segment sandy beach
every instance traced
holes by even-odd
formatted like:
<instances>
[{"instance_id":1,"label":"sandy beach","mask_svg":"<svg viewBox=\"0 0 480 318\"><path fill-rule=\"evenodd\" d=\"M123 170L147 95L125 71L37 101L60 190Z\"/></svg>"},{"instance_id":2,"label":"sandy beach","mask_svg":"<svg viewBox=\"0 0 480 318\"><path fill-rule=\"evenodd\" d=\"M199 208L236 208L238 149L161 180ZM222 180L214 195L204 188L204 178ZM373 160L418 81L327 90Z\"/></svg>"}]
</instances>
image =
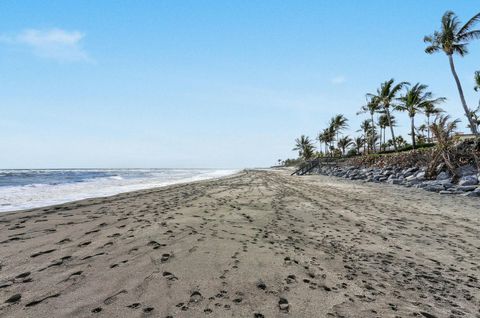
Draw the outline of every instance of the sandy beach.
<instances>
[{"instance_id":1,"label":"sandy beach","mask_svg":"<svg viewBox=\"0 0 480 318\"><path fill-rule=\"evenodd\" d=\"M394 186L349 181L321 176L292 177L285 171L246 171L231 177L122 194L106 198L92 199L26 211L0 214L0 317L347 317L480 317L480 199L448 196Z\"/></svg>"}]
</instances>

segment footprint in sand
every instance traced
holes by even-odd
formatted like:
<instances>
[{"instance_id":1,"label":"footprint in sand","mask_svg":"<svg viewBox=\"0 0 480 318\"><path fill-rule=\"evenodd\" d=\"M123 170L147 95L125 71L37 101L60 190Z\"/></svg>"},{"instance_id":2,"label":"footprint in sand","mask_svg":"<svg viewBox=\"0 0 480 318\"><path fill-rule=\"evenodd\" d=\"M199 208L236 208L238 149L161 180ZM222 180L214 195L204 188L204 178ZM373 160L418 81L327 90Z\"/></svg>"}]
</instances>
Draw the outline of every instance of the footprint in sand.
<instances>
[{"instance_id":1,"label":"footprint in sand","mask_svg":"<svg viewBox=\"0 0 480 318\"><path fill-rule=\"evenodd\" d=\"M179 279L173 274L169 272L165 271L162 275L168 280L170 281L177 280Z\"/></svg>"},{"instance_id":2,"label":"footprint in sand","mask_svg":"<svg viewBox=\"0 0 480 318\"><path fill-rule=\"evenodd\" d=\"M14 294L14 295L8 298L5 302L6 303L15 303L21 300L21 294Z\"/></svg>"},{"instance_id":3,"label":"footprint in sand","mask_svg":"<svg viewBox=\"0 0 480 318\"><path fill-rule=\"evenodd\" d=\"M288 300L284 298L280 298L278 304L279 304L279 308L281 312L288 313L289 311L289 305Z\"/></svg>"}]
</instances>

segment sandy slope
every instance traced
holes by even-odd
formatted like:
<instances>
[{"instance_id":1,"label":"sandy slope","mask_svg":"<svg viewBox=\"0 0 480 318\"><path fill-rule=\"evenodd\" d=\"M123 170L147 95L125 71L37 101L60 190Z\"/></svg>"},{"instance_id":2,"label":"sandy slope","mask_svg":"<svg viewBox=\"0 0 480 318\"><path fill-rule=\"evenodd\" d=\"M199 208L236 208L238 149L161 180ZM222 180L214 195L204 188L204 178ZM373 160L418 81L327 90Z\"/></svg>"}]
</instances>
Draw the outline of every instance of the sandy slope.
<instances>
[{"instance_id":1,"label":"sandy slope","mask_svg":"<svg viewBox=\"0 0 480 318\"><path fill-rule=\"evenodd\" d=\"M355 183L320 176L292 177L280 172L250 172L228 178L119 195L113 197L82 201L50 208L0 215L0 315L7 317L340 317L480 317L480 200L448 196L385 185Z\"/></svg>"}]
</instances>

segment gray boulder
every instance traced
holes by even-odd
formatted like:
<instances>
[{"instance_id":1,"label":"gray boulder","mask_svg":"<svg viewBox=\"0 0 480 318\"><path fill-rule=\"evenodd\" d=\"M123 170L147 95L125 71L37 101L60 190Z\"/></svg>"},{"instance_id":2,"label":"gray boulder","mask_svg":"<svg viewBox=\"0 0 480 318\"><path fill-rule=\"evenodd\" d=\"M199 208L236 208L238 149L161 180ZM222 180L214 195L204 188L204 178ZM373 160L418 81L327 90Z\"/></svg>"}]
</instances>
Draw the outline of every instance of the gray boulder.
<instances>
[{"instance_id":1,"label":"gray boulder","mask_svg":"<svg viewBox=\"0 0 480 318\"><path fill-rule=\"evenodd\" d=\"M396 185L401 184L401 180L399 179L394 178L390 178L386 181L390 184L392 184Z\"/></svg>"},{"instance_id":2,"label":"gray boulder","mask_svg":"<svg viewBox=\"0 0 480 318\"><path fill-rule=\"evenodd\" d=\"M478 173L477 170L474 166L469 164L470 165L465 165L460 167L456 169L457 174L461 177L471 175L475 175Z\"/></svg>"},{"instance_id":3,"label":"gray boulder","mask_svg":"<svg viewBox=\"0 0 480 318\"><path fill-rule=\"evenodd\" d=\"M416 179L421 181L425 180L425 171L421 171L416 174L415 175Z\"/></svg>"},{"instance_id":4,"label":"gray boulder","mask_svg":"<svg viewBox=\"0 0 480 318\"><path fill-rule=\"evenodd\" d=\"M450 179L450 174L447 172L443 171L441 172L437 175L436 180L443 180Z\"/></svg>"},{"instance_id":5,"label":"gray boulder","mask_svg":"<svg viewBox=\"0 0 480 318\"><path fill-rule=\"evenodd\" d=\"M427 191L435 192L439 192L445 190L444 186L440 185L437 185L431 184L426 186L423 188Z\"/></svg>"},{"instance_id":6,"label":"gray boulder","mask_svg":"<svg viewBox=\"0 0 480 318\"><path fill-rule=\"evenodd\" d=\"M478 179L476 175L467 175L462 177L461 177L458 183L461 186L467 186L474 185L478 184Z\"/></svg>"},{"instance_id":7,"label":"gray boulder","mask_svg":"<svg viewBox=\"0 0 480 318\"><path fill-rule=\"evenodd\" d=\"M480 191L476 192L478 191L472 191L470 192L469 192L462 194L463 196L470 197L480 197Z\"/></svg>"},{"instance_id":8,"label":"gray boulder","mask_svg":"<svg viewBox=\"0 0 480 318\"><path fill-rule=\"evenodd\" d=\"M455 187L456 190L464 192L475 191L473 190L477 189L477 186L473 185L469 185L471 186L459 186Z\"/></svg>"}]
</instances>

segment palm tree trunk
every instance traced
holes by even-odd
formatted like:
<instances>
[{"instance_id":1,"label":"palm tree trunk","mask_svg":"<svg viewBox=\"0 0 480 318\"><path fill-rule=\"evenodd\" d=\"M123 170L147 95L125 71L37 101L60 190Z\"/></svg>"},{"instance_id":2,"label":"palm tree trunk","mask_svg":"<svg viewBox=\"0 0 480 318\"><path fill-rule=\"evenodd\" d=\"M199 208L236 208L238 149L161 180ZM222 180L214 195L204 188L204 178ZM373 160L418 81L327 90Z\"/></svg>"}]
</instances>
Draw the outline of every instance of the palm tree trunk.
<instances>
[{"instance_id":1,"label":"palm tree trunk","mask_svg":"<svg viewBox=\"0 0 480 318\"><path fill-rule=\"evenodd\" d=\"M453 58L452 54L448 55L450 67L455 80L460 97L463 108L464 108L465 114L470 124L470 128L472 133L476 135L478 134L475 123L474 122L471 116L470 111L466 103L462 87L454 66Z\"/></svg>"},{"instance_id":2,"label":"palm tree trunk","mask_svg":"<svg viewBox=\"0 0 480 318\"><path fill-rule=\"evenodd\" d=\"M386 140L386 127L384 127L383 132L383 143L385 146ZM385 147L384 145L384 149L385 151Z\"/></svg>"},{"instance_id":3,"label":"palm tree trunk","mask_svg":"<svg viewBox=\"0 0 480 318\"><path fill-rule=\"evenodd\" d=\"M379 148L381 152L382 149L382 128L380 125L379 134L379 144L380 142Z\"/></svg>"},{"instance_id":4,"label":"palm tree trunk","mask_svg":"<svg viewBox=\"0 0 480 318\"><path fill-rule=\"evenodd\" d=\"M414 116L412 116L410 117L411 121L411 129L412 143L412 147L414 150L416 145L415 136L415 131L414 120Z\"/></svg>"},{"instance_id":5,"label":"palm tree trunk","mask_svg":"<svg viewBox=\"0 0 480 318\"><path fill-rule=\"evenodd\" d=\"M375 125L374 120L373 113L371 113L372 129L372 138L373 148L373 152L376 152L376 148L374 136L375 132Z\"/></svg>"},{"instance_id":6,"label":"palm tree trunk","mask_svg":"<svg viewBox=\"0 0 480 318\"><path fill-rule=\"evenodd\" d=\"M391 119L390 112L388 107L384 107L385 109L388 121L391 132L392 140L394 147L395 151L397 151L398 150L395 138L393 127Z\"/></svg>"},{"instance_id":7,"label":"palm tree trunk","mask_svg":"<svg viewBox=\"0 0 480 318\"><path fill-rule=\"evenodd\" d=\"M430 143L430 119L429 121L430 116L428 114L427 119L427 142Z\"/></svg>"}]
</instances>

